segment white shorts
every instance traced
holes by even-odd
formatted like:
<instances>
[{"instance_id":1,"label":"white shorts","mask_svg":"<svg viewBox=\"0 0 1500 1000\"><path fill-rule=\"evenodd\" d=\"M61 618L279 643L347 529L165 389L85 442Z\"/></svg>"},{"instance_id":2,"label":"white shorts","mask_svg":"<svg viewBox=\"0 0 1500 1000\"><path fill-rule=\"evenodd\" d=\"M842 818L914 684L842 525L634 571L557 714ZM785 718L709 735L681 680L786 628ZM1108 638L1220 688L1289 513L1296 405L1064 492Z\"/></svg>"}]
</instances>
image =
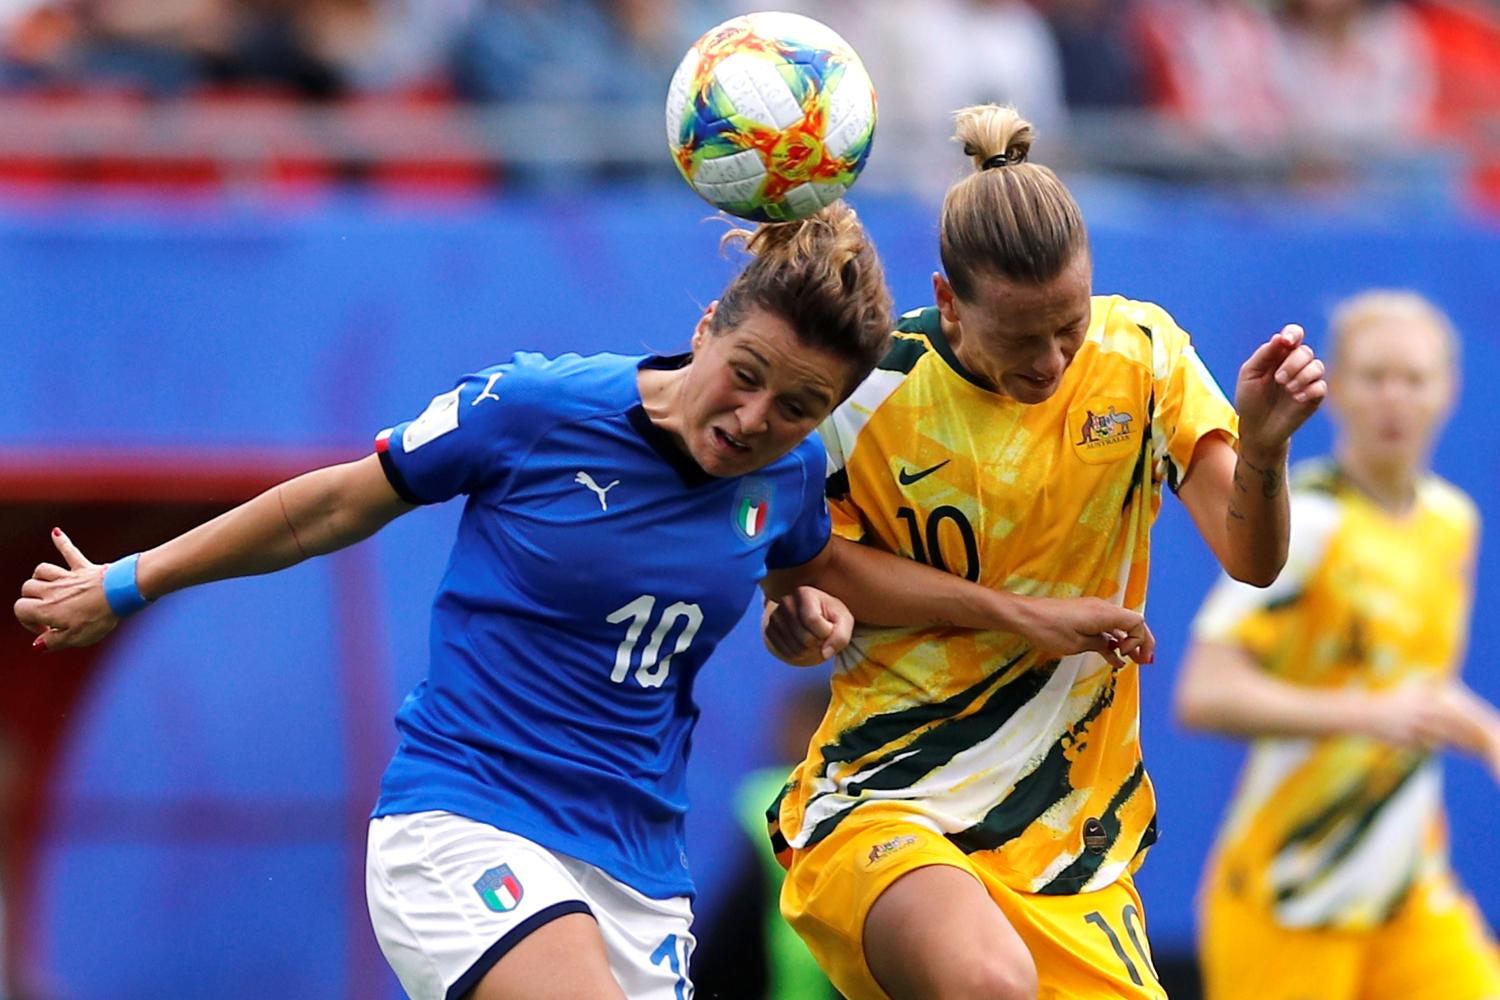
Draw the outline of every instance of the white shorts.
<instances>
[{"instance_id":1,"label":"white shorts","mask_svg":"<svg viewBox=\"0 0 1500 1000\"><path fill-rule=\"evenodd\" d=\"M460 1000L497 962L531 932L562 915L581 912L593 915L605 944L611 970L629 1000L689 1000L693 995L687 967L694 944L690 898L683 896L660 900L649 898L592 866L491 826L450 813L433 811L376 818L369 825L366 888L373 929L386 958L412 1000Z\"/></svg>"}]
</instances>

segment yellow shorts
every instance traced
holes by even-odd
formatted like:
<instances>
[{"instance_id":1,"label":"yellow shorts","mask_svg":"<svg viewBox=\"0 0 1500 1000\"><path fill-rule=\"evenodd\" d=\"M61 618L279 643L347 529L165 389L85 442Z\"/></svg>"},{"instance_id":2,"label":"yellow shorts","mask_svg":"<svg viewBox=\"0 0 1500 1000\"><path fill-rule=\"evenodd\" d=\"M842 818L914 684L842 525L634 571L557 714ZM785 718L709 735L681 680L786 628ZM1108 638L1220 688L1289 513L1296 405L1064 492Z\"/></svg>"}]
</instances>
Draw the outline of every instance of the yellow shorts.
<instances>
[{"instance_id":1,"label":"yellow shorts","mask_svg":"<svg viewBox=\"0 0 1500 1000\"><path fill-rule=\"evenodd\" d=\"M983 886L1031 951L1040 981L1039 1000L1104 1000L1166 1000L1152 965L1139 896L1129 876L1100 891L1074 895L1040 895L1016 891L985 868L983 857L966 855L945 838L906 820L904 813L861 811L849 816L825 839L805 850L793 850L781 897L781 912L806 943L835 986L850 1000L889 1000L872 976L864 957L863 930L868 912L881 893L905 873L938 863L970 872Z\"/></svg>"},{"instance_id":2,"label":"yellow shorts","mask_svg":"<svg viewBox=\"0 0 1500 1000\"><path fill-rule=\"evenodd\" d=\"M1200 948L1205 1000L1475 1000L1500 1000L1500 953L1472 899L1446 875L1419 884L1388 924L1369 930L1291 929L1278 925L1264 908L1242 899L1212 882L1203 899Z\"/></svg>"}]
</instances>

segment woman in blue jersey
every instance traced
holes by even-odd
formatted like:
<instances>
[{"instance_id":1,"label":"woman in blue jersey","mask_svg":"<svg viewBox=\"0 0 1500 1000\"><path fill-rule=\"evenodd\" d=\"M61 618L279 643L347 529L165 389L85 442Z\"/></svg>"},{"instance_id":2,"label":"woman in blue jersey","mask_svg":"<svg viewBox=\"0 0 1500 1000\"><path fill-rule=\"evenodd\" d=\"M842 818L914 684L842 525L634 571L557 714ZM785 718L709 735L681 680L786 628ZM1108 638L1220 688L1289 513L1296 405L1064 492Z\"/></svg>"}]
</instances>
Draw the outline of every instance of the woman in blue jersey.
<instances>
[{"instance_id":1,"label":"woman in blue jersey","mask_svg":"<svg viewBox=\"0 0 1500 1000\"><path fill-rule=\"evenodd\" d=\"M825 455L811 431L867 375L884 348L891 317L879 259L852 210L838 203L809 220L741 233L753 259L696 324L690 355L664 357L525 355L462 379L412 420L380 432L374 456L302 475L157 548L102 566L92 563L58 530L53 538L67 565L39 566L14 609L45 650L93 643L153 598L212 580L274 571L361 540L416 505L467 497L449 564L433 605L429 674L396 716L401 741L385 775L369 832L367 892L376 935L405 989L417 998L686 997L692 886L683 849L684 765L695 712L692 676L744 611L758 581L773 597L807 584L837 594L864 620L898 623L935 620L961 601L987 608L994 621L1061 649L1150 646L1140 616L1101 601L1021 602L879 552L833 561L823 490ZM893 590L883 575L890 564L921 585ZM843 643L843 620L826 622L829 644Z\"/></svg>"}]
</instances>

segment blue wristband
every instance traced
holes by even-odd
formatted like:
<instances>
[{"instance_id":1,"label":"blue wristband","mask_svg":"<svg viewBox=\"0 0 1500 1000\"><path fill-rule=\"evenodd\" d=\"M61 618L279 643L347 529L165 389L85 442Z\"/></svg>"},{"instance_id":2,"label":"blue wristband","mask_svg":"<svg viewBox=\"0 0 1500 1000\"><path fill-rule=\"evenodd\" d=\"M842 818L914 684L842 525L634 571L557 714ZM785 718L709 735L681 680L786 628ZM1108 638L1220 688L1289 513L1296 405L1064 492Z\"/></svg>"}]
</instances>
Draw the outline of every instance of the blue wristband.
<instances>
[{"instance_id":1,"label":"blue wristband","mask_svg":"<svg viewBox=\"0 0 1500 1000\"><path fill-rule=\"evenodd\" d=\"M119 618L124 619L152 603L140 593L136 578L139 553L134 553L108 565L103 575L103 585L107 602L113 613Z\"/></svg>"}]
</instances>

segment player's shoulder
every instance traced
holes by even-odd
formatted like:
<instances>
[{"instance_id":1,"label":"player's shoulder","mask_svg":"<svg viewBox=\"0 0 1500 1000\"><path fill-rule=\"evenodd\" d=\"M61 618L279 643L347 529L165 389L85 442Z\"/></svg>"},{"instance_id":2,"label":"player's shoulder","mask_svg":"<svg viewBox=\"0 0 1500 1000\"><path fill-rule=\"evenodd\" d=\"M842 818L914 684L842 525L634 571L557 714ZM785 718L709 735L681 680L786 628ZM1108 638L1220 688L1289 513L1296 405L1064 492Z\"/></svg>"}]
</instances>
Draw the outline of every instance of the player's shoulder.
<instances>
[{"instance_id":1,"label":"player's shoulder","mask_svg":"<svg viewBox=\"0 0 1500 1000\"><path fill-rule=\"evenodd\" d=\"M638 399L634 374L643 359L611 354L581 355L574 353L551 355L521 350L508 360L463 376L455 393L466 418L481 425L501 422L514 425L518 418L536 430L593 414L625 410Z\"/></svg>"},{"instance_id":2,"label":"player's shoulder","mask_svg":"<svg viewBox=\"0 0 1500 1000\"><path fill-rule=\"evenodd\" d=\"M802 440L786 455L774 462L767 471L782 471L802 482L821 484L827 468L827 453L823 442L819 434L812 433Z\"/></svg>"},{"instance_id":3,"label":"player's shoulder","mask_svg":"<svg viewBox=\"0 0 1500 1000\"><path fill-rule=\"evenodd\" d=\"M934 338L940 337L940 317L935 306L903 313L891 337L888 348L873 370L835 411L824 428L825 433L832 429L850 439L857 435L892 396L914 378L922 382L924 372L932 371L931 365L938 349Z\"/></svg>"},{"instance_id":4,"label":"player's shoulder","mask_svg":"<svg viewBox=\"0 0 1500 1000\"><path fill-rule=\"evenodd\" d=\"M1312 496L1317 497L1336 498L1348 488L1345 478L1335 462L1330 457L1322 456L1293 463L1289 471L1288 483L1293 497Z\"/></svg>"},{"instance_id":5,"label":"player's shoulder","mask_svg":"<svg viewBox=\"0 0 1500 1000\"><path fill-rule=\"evenodd\" d=\"M1086 341L1096 344L1102 352L1118 355L1150 365L1158 346L1172 347L1187 340L1187 336L1166 309L1152 302L1132 299L1116 294L1094 296L1092 302L1093 313Z\"/></svg>"},{"instance_id":6,"label":"player's shoulder","mask_svg":"<svg viewBox=\"0 0 1500 1000\"><path fill-rule=\"evenodd\" d=\"M1470 532L1477 531L1481 517L1478 505L1463 489L1436 474L1428 473L1418 486L1418 498L1423 507L1442 519Z\"/></svg>"},{"instance_id":7,"label":"player's shoulder","mask_svg":"<svg viewBox=\"0 0 1500 1000\"><path fill-rule=\"evenodd\" d=\"M941 321L938 309L934 305L907 311L901 315L891 336L888 348L876 366L877 371L899 376L909 375L922 359L934 350L933 337L941 335Z\"/></svg>"},{"instance_id":8,"label":"player's shoulder","mask_svg":"<svg viewBox=\"0 0 1500 1000\"><path fill-rule=\"evenodd\" d=\"M642 358L612 354L581 355L576 353L550 355L528 351L519 351L509 361L487 369L477 374L487 377L498 374L503 381L496 382L507 391L530 393L553 402L564 402L575 399L598 399L609 396L608 389L628 391L634 387L634 377Z\"/></svg>"},{"instance_id":9,"label":"player's shoulder","mask_svg":"<svg viewBox=\"0 0 1500 1000\"><path fill-rule=\"evenodd\" d=\"M1331 458L1324 456L1296 462L1289 470L1288 482L1294 533L1301 527L1318 527L1327 531L1336 526L1342 515L1349 486L1342 472Z\"/></svg>"}]
</instances>

